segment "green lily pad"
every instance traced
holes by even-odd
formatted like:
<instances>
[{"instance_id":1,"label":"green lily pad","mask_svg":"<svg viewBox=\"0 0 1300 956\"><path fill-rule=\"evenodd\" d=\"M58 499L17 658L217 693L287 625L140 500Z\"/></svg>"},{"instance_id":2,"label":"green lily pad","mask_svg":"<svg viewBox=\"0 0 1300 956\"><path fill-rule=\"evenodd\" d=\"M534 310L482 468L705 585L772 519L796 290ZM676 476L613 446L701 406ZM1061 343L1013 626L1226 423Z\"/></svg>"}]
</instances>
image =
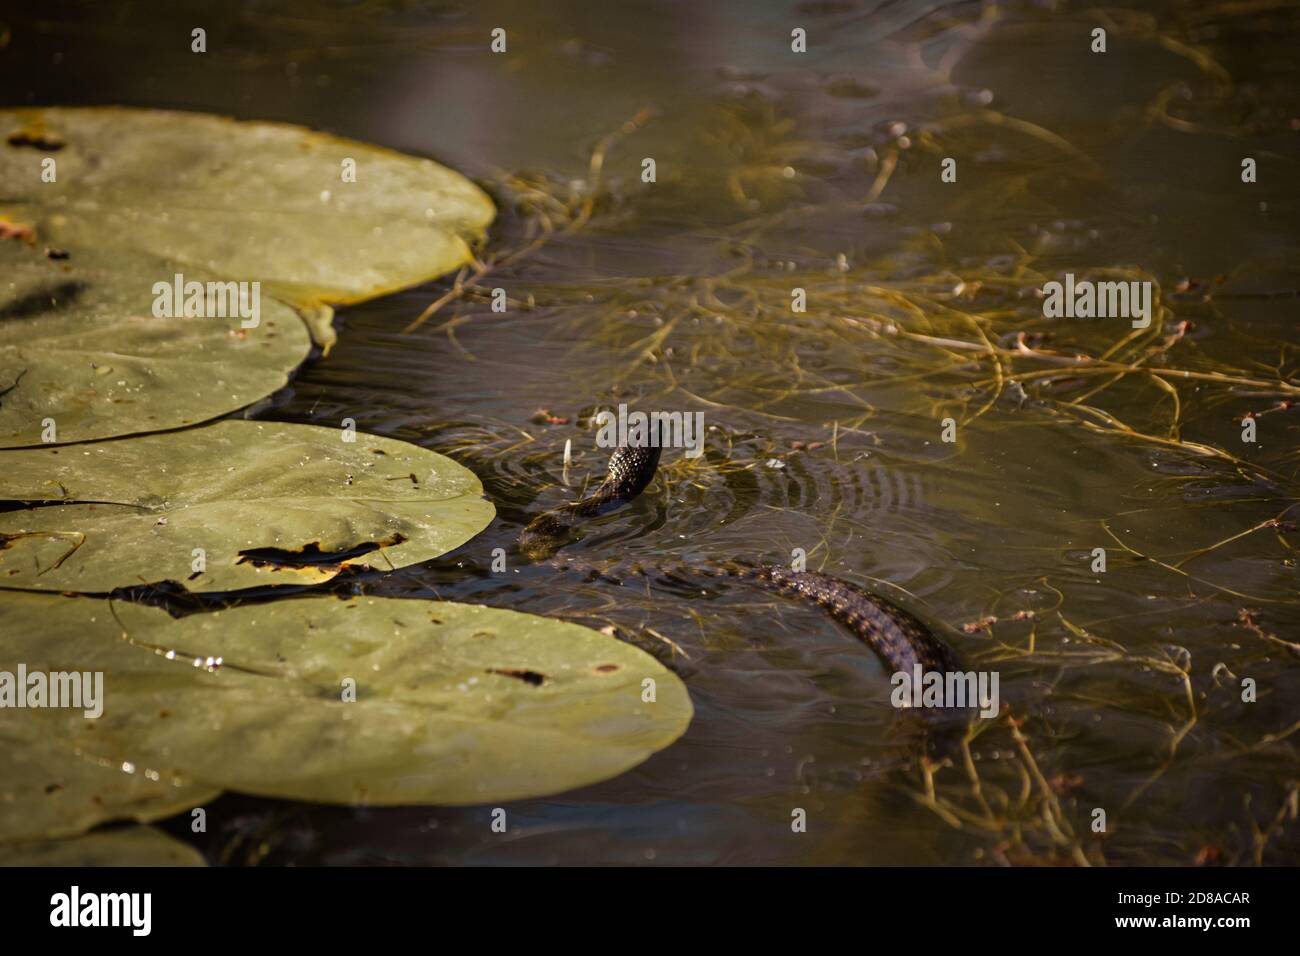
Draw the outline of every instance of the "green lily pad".
<instances>
[{"instance_id":1,"label":"green lily pad","mask_svg":"<svg viewBox=\"0 0 1300 956\"><path fill-rule=\"evenodd\" d=\"M171 773L164 774L81 752L72 742L41 738L44 721L23 719L34 711L0 709L0 843L77 835L100 823L118 820L155 821L214 799L219 791ZM14 656L6 631L0 638L0 669L16 675L15 666L23 658ZM11 625L19 620L13 602L24 600L15 595L6 595L0 599L0 619ZM38 659L51 661L50 669L67 671L80 666L77 661L43 655ZM23 625L34 630L41 624L28 616ZM106 606L98 611L108 618Z\"/></svg>"},{"instance_id":2,"label":"green lily pad","mask_svg":"<svg viewBox=\"0 0 1300 956\"><path fill-rule=\"evenodd\" d=\"M103 822L126 820L146 822L162 819L214 799L219 791L209 786L196 784L177 774L154 771L84 753L67 743L36 737L44 721L25 721L20 717L34 712L0 710L0 845L11 841L75 835ZM6 662L1 668L15 674L12 655L4 652L6 641L0 637L0 655ZM78 665L71 663L60 669L68 670Z\"/></svg>"},{"instance_id":3,"label":"green lily pad","mask_svg":"<svg viewBox=\"0 0 1300 956\"><path fill-rule=\"evenodd\" d=\"M145 867L207 866L203 856L192 847L155 828L147 826L134 826L91 833L77 838L0 846L0 866L45 867Z\"/></svg>"},{"instance_id":4,"label":"green lily pad","mask_svg":"<svg viewBox=\"0 0 1300 956\"><path fill-rule=\"evenodd\" d=\"M0 671L25 660L29 670L57 667L104 672L103 712L96 720L69 709L0 709L0 730L36 752L69 744L83 754L147 774L177 775L217 789L308 801L375 805L488 804L560 792L617 776L677 739L688 726L693 709L683 683L651 656L611 637L571 623L475 605L378 598L306 597L172 619L161 609L117 602L111 619L105 601L16 591L0 603ZM356 699L346 700L350 680Z\"/></svg>"},{"instance_id":5,"label":"green lily pad","mask_svg":"<svg viewBox=\"0 0 1300 956\"><path fill-rule=\"evenodd\" d=\"M257 326L244 330L240 318L155 317L150 277L173 275L181 266L139 254L91 250L64 261L49 259L39 248L11 240L0 240L0 447L64 443L134 432L156 431L205 421L256 402L286 384L289 373L307 357L311 344L306 329L290 307L264 296Z\"/></svg>"},{"instance_id":6,"label":"green lily pad","mask_svg":"<svg viewBox=\"0 0 1300 956\"><path fill-rule=\"evenodd\" d=\"M0 476L0 500L49 503L42 507L0 513L0 587L102 593L118 587L171 580L200 593L277 584L309 585L326 581L348 568L393 569L434 558L474 538L496 513L475 474L442 455L400 441L358 433L315 426L230 419L192 429L70 446L5 451Z\"/></svg>"},{"instance_id":7,"label":"green lily pad","mask_svg":"<svg viewBox=\"0 0 1300 956\"><path fill-rule=\"evenodd\" d=\"M30 108L0 110L0 411L0 448L43 442L43 419L55 420L58 442L74 442L179 426L220 416L274 391L307 352L306 339L290 328L273 296L293 306L320 345L333 343L331 306L357 302L432 279L466 262L494 213L489 197L463 177L431 161L287 125L247 122L200 114L116 108ZM260 282L262 321L274 320L274 329L246 329L241 318L153 319L154 285L180 273L188 281ZM53 183L44 179L46 159L55 162ZM343 177L355 167L354 183Z\"/></svg>"}]
</instances>

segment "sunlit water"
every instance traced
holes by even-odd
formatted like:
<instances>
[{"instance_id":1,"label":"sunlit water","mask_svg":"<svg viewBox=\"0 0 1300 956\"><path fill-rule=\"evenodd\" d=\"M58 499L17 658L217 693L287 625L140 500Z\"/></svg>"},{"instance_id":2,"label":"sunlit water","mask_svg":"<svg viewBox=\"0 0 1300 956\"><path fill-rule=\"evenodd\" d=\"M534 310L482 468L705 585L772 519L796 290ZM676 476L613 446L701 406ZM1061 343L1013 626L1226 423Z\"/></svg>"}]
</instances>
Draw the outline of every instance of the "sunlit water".
<instances>
[{"instance_id":1,"label":"sunlit water","mask_svg":"<svg viewBox=\"0 0 1300 956\"><path fill-rule=\"evenodd\" d=\"M644 107L656 115L610 146L594 219L484 280L507 291L510 310L494 314L484 294L456 301L409 335L400 331L449 285L442 281L345 311L332 354L312 361L257 415L321 425L342 421L444 452L479 474L500 516L480 538L436 562L344 583L369 594L478 602L614 628L684 677L697 711L686 737L629 773L596 787L512 805L507 835L489 831L489 808L345 810L226 796L202 845L213 861L295 863L693 863L1298 862L1300 839L1285 810L1296 786L1300 661L1280 641L1299 640L1294 531L1299 410L1268 411L1246 444L1240 418L1289 399L1297 363L1297 4L1263 4L1246 16L1216 4L1146 3L1107 18L1063 5L978 6L844 1L797 4L344 3L294 17L251 2L208 20L210 53L187 52L192 12L121 3L5 15L15 32L0 61L7 103L128 103L296 122L434 157L480 180L507 205L509 175L546 183L562 202L582 188L595 145ZM800 548L811 566L881 589L955 629L954 642L973 665L998 671L1009 716L982 723L964 761L934 768L931 794L919 747L890 707L884 665L820 613L738 585L681 582L627 568L747 557L787 563ZM605 470L587 416L617 404L704 413L709 441L698 460L667 452L659 480L631 507L594 525L567 553L610 572L599 576L511 559L507 573L490 573L492 549L509 549L527 517L576 496ZM1161 309L1142 338L1122 319L1045 319L1036 289L1057 275L1109 269L1156 283ZM979 349L1017 343L1167 372L1100 374ZM527 215L504 207L483 255L502 255L526 243ZM507 55L487 52L489 29L510 31ZM808 30L810 53L790 52L793 27ZM957 182L940 182L942 158L957 158ZM1107 53L1089 51L1095 27L1108 29ZM656 159L657 183L640 182L642 158ZM1242 158L1257 160L1258 182L1241 182ZM791 311L792 289L807 291L808 312ZM575 456L564 486L562 448L571 438ZM793 810L807 811L807 833L791 832ZM1242 678L1255 680L1258 700L1242 702ZM958 441L940 440L950 416Z\"/></svg>"}]
</instances>

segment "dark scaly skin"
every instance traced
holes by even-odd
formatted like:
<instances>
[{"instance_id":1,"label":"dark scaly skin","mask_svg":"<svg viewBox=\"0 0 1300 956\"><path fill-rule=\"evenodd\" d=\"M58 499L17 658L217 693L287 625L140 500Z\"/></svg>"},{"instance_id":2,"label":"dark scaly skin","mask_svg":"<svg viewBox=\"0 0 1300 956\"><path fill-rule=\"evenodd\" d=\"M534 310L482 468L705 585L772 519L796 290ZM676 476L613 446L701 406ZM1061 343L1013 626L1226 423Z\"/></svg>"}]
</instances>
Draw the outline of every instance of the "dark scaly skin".
<instances>
[{"instance_id":1,"label":"dark scaly skin","mask_svg":"<svg viewBox=\"0 0 1300 956\"><path fill-rule=\"evenodd\" d=\"M772 565L753 567L730 565L717 570L693 569L696 573L734 577L823 608L833 619L847 628L874 652L894 672L913 673L915 665L920 664L923 671L946 673L959 667L953 652L911 613L858 586L821 572L799 571ZM520 537L521 550L530 555L547 555L554 552L582 518L606 513L637 497L655 476L661 449L620 447L612 454L605 480L593 495L539 516L525 528Z\"/></svg>"},{"instance_id":2,"label":"dark scaly skin","mask_svg":"<svg viewBox=\"0 0 1300 956\"><path fill-rule=\"evenodd\" d=\"M849 582L820 572L792 570L781 566L766 565L751 569L738 569L728 572L735 576L754 581L769 589L822 607L835 620L847 628L876 653L891 671L913 674L915 665L920 664L923 671L945 673L956 668L954 654L920 620L900 607Z\"/></svg>"},{"instance_id":3,"label":"dark scaly skin","mask_svg":"<svg viewBox=\"0 0 1300 956\"><path fill-rule=\"evenodd\" d=\"M616 448L610 459L604 481L592 495L543 514L528 524L519 535L520 550L531 557L543 557L550 554L570 538L575 527L582 519L606 514L639 496L654 478L661 453L660 447L624 447Z\"/></svg>"}]
</instances>

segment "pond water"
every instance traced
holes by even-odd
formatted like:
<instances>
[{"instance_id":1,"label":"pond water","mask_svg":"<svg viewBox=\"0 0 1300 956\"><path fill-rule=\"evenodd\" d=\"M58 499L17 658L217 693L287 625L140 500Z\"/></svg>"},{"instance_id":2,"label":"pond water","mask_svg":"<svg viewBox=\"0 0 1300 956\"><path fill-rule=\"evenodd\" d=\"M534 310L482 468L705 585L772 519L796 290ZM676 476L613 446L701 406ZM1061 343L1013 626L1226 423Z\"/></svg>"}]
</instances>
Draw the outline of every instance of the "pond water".
<instances>
[{"instance_id":1,"label":"pond water","mask_svg":"<svg viewBox=\"0 0 1300 956\"><path fill-rule=\"evenodd\" d=\"M1141 2L1091 12L1081 4L885 2L591 4L556 2L267 4L50 4L1 14L0 88L5 105L118 103L294 122L436 158L483 183L501 207L482 256L493 270L413 330L403 331L452 285L446 279L341 312L339 343L253 414L270 419L356 427L444 452L479 475L499 517L481 537L436 562L341 582L339 590L476 602L612 628L684 677L697 710L686 736L633 771L595 787L510 805L510 832L492 833L489 808L343 809L230 796L209 810L210 834L168 829L227 863L841 863L894 864L1300 862L1297 535L1300 334L1296 334L1300 3ZM654 567L747 558L787 563L799 548L811 566L881 590L955 630L953 641L972 666L999 672L1004 715L977 723L967 748L934 765L896 718L884 664L820 612L738 584L671 580ZM656 482L631 507L597 522L566 553L602 574L529 563L510 550L522 524L600 479L606 460L587 418L622 401L636 408L703 413L708 438L701 458L668 451ZM1065 277L1152 283L1151 319L1044 317L1042 286ZM188 51L192 26L208 29L208 53ZM508 30L507 53L488 51L492 28ZM791 52L793 28L806 29L808 53ZM509 551L505 573L491 571L493 549ZM492 311L491 289L505 289L507 311Z\"/></svg>"}]
</instances>

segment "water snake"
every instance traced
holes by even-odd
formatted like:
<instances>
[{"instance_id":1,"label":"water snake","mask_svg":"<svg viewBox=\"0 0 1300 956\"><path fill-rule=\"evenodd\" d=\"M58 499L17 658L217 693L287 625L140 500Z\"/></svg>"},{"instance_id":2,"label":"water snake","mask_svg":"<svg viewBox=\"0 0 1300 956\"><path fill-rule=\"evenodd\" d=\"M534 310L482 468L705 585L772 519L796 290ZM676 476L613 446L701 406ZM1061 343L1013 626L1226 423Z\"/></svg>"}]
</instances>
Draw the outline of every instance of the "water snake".
<instances>
[{"instance_id":1,"label":"water snake","mask_svg":"<svg viewBox=\"0 0 1300 956\"><path fill-rule=\"evenodd\" d=\"M729 563L711 568L691 568L692 573L736 578L822 608L876 653L892 673L912 673L918 663L925 672L947 673L958 668L955 653L916 617L899 606L859 586L827 574L772 565L747 566ZM611 512L639 496L653 479L660 459L660 447L618 447L611 456L603 482L592 495L542 514L527 525L520 534L520 550L532 557L542 557L554 552L584 519Z\"/></svg>"}]
</instances>

